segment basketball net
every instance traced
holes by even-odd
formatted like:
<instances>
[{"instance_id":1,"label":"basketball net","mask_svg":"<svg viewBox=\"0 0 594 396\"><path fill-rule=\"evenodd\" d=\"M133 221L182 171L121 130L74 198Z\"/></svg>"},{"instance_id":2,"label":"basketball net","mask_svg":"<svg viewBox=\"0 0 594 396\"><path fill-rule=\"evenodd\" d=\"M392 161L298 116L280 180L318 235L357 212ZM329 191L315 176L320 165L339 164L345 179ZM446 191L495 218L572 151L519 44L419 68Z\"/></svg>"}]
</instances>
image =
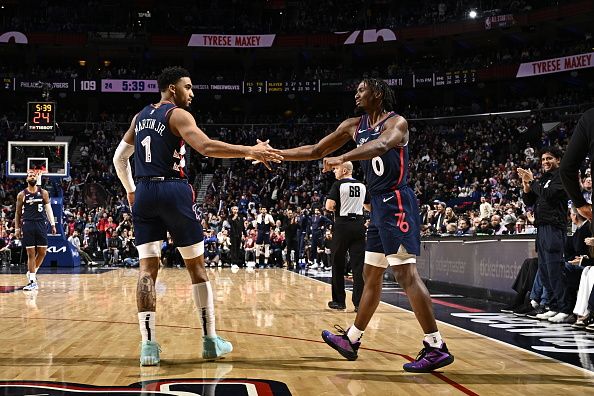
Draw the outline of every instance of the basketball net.
<instances>
[{"instance_id":1,"label":"basketball net","mask_svg":"<svg viewBox=\"0 0 594 396\"><path fill-rule=\"evenodd\" d=\"M31 169L30 171L34 173L36 175L37 181L36 185L41 187L42 175L47 173L47 171L44 166L42 169Z\"/></svg>"}]
</instances>

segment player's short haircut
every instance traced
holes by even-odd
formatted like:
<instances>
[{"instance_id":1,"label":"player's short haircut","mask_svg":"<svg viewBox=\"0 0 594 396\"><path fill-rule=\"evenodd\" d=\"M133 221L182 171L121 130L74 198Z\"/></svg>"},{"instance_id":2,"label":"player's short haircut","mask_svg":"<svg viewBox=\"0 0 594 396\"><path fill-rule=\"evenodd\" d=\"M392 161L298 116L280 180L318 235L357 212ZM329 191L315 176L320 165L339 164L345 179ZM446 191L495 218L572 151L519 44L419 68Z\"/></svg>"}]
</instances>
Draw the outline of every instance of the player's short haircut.
<instances>
[{"instance_id":1,"label":"player's short haircut","mask_svg":"<svg viewBox=\"0 0 594 396\"><path fill-rule=\"evenodd\" d=\"M362 82L371 89L373 93L381 95L382 100L382 104L383 110L387 111L391 111L395 110L395 106L396 102L394 92L386 82L382 79L370 78L365 78Z\"/></svg>"},{"instance_id":2,"label":"player's short haircut","mask_svg":"<svg viewBox=\"0 0 594 396\"><path fill-rule=\"evenodd\" d=\"M549 153L555 158L560 160L562 158L563 154L562 150L559 148L555 146L551 146L549 147L543 147L543 148L539 150L539 155L541 158L543 154Z\"/></svg>"},{"instance_id":3,"label":"player's short haircut","mask_svg":"<svg viewBox=\"0 0 594 396\"><path fill-rule=\"evenodd\" d=\"M181 78L186 77L190 77L189 72L184 68L177 66L172 66L166 68L162 70L161 74L157 78L159 89L162 92L166 91L170 84L176 84Z\"/></svg>"}]
</instances>

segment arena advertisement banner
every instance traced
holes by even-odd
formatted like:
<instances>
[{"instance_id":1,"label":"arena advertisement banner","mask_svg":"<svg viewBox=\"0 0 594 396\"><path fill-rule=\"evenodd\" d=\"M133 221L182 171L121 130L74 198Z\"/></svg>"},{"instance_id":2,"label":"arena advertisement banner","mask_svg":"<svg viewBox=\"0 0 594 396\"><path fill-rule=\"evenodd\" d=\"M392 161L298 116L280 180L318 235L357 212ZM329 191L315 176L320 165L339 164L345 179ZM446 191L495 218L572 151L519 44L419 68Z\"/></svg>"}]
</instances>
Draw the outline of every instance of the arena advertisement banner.
<instances>
[{"instance_id":1,"label":"arena advertisement banner","mask_svg":"<svg viewBox=\"0 0 594 396\"><path fill-rule=\"evenodd\" d=\"M193 34L190 38L187 46L192 47L210 47L233 48L245 48L268 47L272 47L276 34L258 35L233 35L211 34Z\"/></svg>"},{"instance_id":2,"label":"arena advertisement banner","mask_svg":"<svg viewBox=\"0 0 594 396\"><path fill-rule=\"evenodd\" d=\"M594 67L594 52L581 54L532 62L526 63L522 63L519 68L517 73L516 78L555 73L586 68Z\"/></svg>"},{"instance_id":3,"label":"arena advertisement banner","mask_svg":"<svg viewBox=\"0 0 594 396\"><path fill-rule=\"evenodd\" d=\"M436 281L504 292L509 292L517 274L524 260L531 256L534 245L533 236L527 235L525 239L480 239L444 238L433 240L423 240L423 269L421 273L423 277Z\"/></svg>"},{"instance_id":4,"label":"arena advertisement banner","mask_svg":"<svg viewBox=\"0 0 594 396\"><path fill-rule=\"evenodd\" d=\"M502 28L514 26L515 22L513 14L507 14L503 15L490 16L485 19L485 29L490 30L494 28Z\"/></svg>"}]
</instances>

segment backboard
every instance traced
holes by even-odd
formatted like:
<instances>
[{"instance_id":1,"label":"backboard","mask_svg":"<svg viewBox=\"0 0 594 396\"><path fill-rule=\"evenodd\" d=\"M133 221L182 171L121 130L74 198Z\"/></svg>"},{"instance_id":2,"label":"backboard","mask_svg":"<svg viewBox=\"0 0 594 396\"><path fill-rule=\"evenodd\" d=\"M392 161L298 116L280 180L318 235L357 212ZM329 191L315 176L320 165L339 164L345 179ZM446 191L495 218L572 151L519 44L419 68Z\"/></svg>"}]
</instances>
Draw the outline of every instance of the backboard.
<instances>
[{"instance_id":1,"label":"backboard","mask_svg":"<svg viewBox=\"0 0 594 396\"><path fill-rule=\"evenodd\" d=\"M25 177L30 169L44 170L44 176L65 177L69 176L68 161L68 142L45 142L41 141L37 142L23 141L8 141L7 177Z\"/></svg>"}]
</instances>

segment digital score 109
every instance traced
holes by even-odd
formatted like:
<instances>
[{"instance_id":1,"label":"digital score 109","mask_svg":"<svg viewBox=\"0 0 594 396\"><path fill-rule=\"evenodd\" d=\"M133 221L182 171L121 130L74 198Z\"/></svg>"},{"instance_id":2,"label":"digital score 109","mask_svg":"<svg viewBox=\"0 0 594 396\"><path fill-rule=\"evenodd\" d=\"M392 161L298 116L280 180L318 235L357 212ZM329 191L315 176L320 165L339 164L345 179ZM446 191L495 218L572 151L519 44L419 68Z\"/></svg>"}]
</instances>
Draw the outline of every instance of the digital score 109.
<instances>
[{"instance_id":1,"label":"digital score 109","mask_svg":"<svg viewBox=\"0 0 594 396\"><path fill-rule=\"evenodd\" d=\"M28 107L27 130L30 132L55 133L55 102L29 102Z\"/></svg>"}]
</instances>

